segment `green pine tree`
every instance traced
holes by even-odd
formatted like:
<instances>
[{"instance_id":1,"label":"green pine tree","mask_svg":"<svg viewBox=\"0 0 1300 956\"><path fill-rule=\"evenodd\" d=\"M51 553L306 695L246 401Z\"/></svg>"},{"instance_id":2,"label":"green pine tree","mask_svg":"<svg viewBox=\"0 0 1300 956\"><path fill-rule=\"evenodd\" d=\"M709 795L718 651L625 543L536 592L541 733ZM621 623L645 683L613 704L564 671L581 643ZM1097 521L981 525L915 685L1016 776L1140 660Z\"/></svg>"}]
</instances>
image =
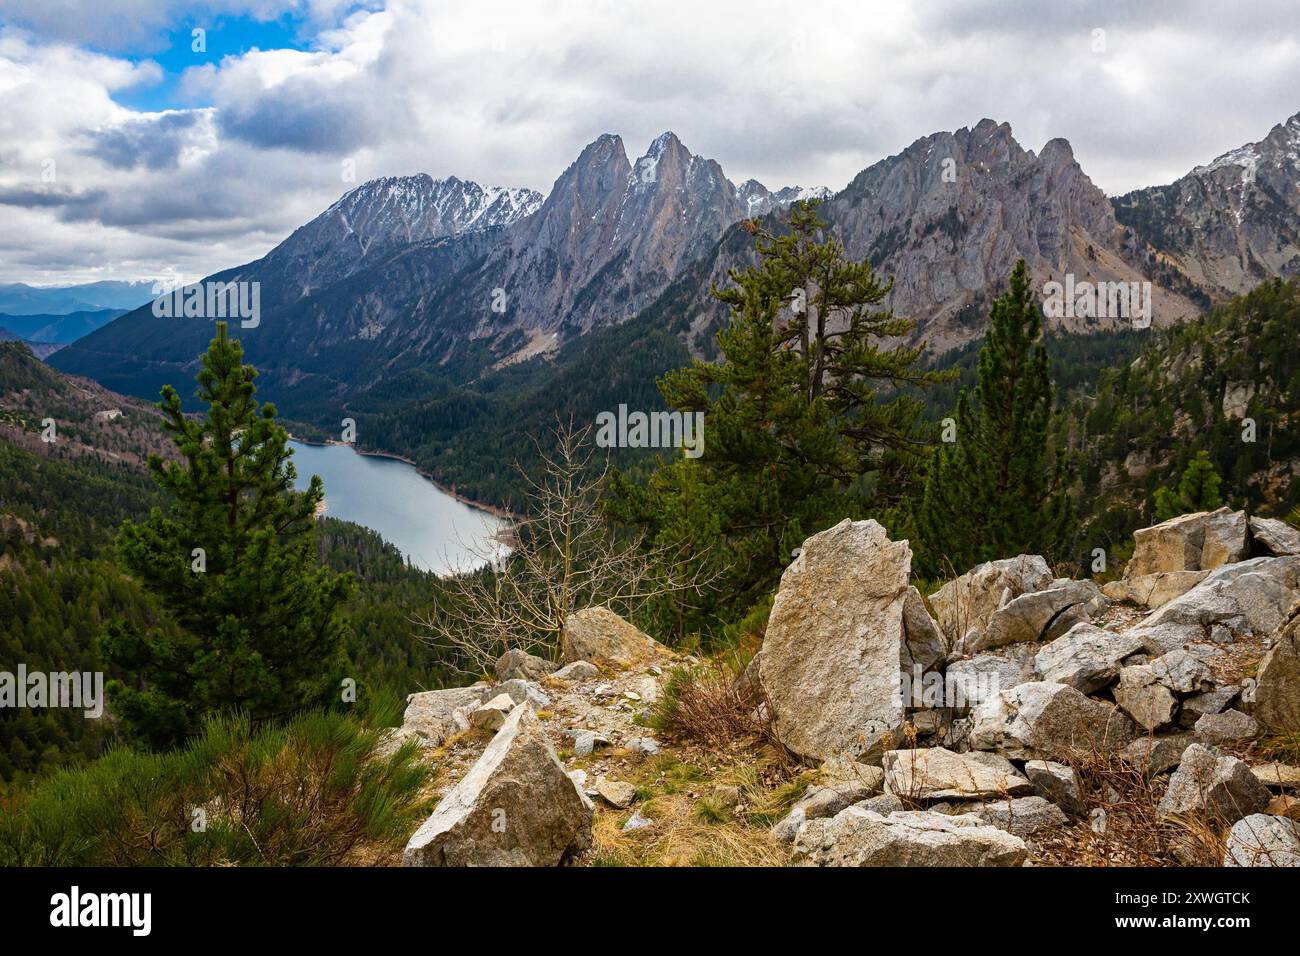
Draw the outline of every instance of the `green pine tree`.
<instances>
[{"instance_id":1,"label":"green pine tree","mask_svg":"<svg viewBox=\"0 0 1300 956\"><path fill-rule=\"evenodd\" d=\"M852 261L838 241L825 235L814 204L797 203L779 235L749 221L761 262L754 268L730 274L736 286L712 293L731 307L731 322L716 335L722 358L666 374L659 387L669 406L684 413L704 413L704 455L662 464L644 488L616 475L614 515L646 532L648 540L670 553L692 555L717 586L713 604L672 607L663 626L681 633L735 619L766 598L803 539L843 519L885 510L900 499L914 475L927 439L920 424L919 403L902 387L928 384L943 377L917 368L924 346L883 345L904 338L915 325L880 306L891 286L879 280L868 261Z\"/></svg>"},{"instance_id":2,"label":"green pine tree","mask_svg":"<svg viewBox=\"0 0 1300 956\"><path fill-rule=\"evenodd\" d=\"M1177 489L1159 488L1155 494L1155 521L1162 522L1183 514L1214 510L1224 505L1219 491L1221 480L1206 450L1200 450L1189 463L1182 476Z\"/></svg>"},{"instance_id":3,"label":"green pine tree","mask_svg":"<svg viewBox=\"0 0 1300 956\"><path fill-rule=\"evenodd\" d=\"M338 612L354 586L350 575L336 575L318 566L313 538L314 513L324 491L316 475L305 493L293 490L295 475L285 430L276 423L274 406L255 401L255 368L243 363L240 342L227 338L225 323L217 323L217 336L202 359L196 396L209 407L202 420L186 416L175 388L162 389L163 426L177 446L178 461L150 456L150 473L172 500L167 513L155 507L147 521L123 524L118 543L126 568L160 599L181 628L179 633L158 628L145 633L120 623L112 628L105 647L112 661L130 675L129 682L110 685L113 709L138 736L159 747L195 732L205 714L238 707L256 720L275 719L335 699L343 673L345 624Z\"/></svg>"},{"instance_id":4,"label":"green pine tree","mask_svg":"<svg viewBox=\"0 0 1300 956\"><path fill-rule=\"evenodd\" d=\"M1049 436L1054 401L1046 350L1040 341L1041 319L1024 260L1020 260L1011 274L1009 290L992 305L990 327L979 357L979 377L972 396L961 390L954 419L955 431L934 453L915 517L919 566L924 574L937 575L953 569L961 572L982 561L1030 553L1059 558L1074 527L1074 512L1067 491L1069 477L1063 453L1053 449Z\"/></svg>"}]
</instances>

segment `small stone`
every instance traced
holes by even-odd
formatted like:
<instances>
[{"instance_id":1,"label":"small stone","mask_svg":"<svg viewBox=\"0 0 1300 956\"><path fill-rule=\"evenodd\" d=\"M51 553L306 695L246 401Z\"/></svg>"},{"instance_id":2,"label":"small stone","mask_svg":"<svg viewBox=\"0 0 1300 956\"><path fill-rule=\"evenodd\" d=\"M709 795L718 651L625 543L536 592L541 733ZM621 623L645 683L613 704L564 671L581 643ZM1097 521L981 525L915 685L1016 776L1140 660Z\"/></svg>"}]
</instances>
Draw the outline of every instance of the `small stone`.
<instances>
[{"instance_id":1,"label":"small stone","mask_svg":"<svg viewBox=\"0 0 1300 956\"><path fill-rule=\"evenodd\" d=\"M1025 773L1038 794L1072 814L1081 815L1085 809L1077 776L1072 767L1052 761L1035 760L1025 763Z\"/></svg>"},{"instance_id":2,"label":"small stone","mask_svg":"<svg viewBox=\"0 0 1300 956\"><path fill-rule=\"evenodd\" d=\"M660 749L660 745L654 738L648 737L637 737L628 739L624 746L628 749L637 752L652 755L659 753Z\"/></svg>"},{"instance_id":3,"label":"small stone","mask_svg":"<svg viewBox=\"0 0 1300 956\"><path fill-rule=\"evenodd\" d=\"M617 781L601 776L596 781L595 788L598 795L613 807L623 809L631 805L635 798L636 790L632 784L622 781Z\"/></svg>"},{"instance_id":4,"label":"small stone","mask_svg":"<svg viewBox=\"0 0 1300 956\"><path fill-rule=\"evenodd\" d=\"M598 667L586 661L579 660L570 663L553 672L550 676L555 679L570 682L575 682L596 677L599 673Z\"/></svg>"},{"instance_id":5,"label":"small stone","mask_svg":"<svg viewBox=\"0 0 1300 956\"><path fill-rule=\"evenodd\" d=\"M597 732L589 730L577 730L568 732L574 737L574 756L588 756L598 747L609 746L609 740Z\"/></svg>"},{"instance_id":6,"label":"small stone","mask_svg":"<svg viewBox=\"0 0 1300 956\"><path fill-rule=\"evenodd\" d=\"M500 694L471 712L469 716L471 724L475 727L494 731L500 729L509 715L516 705L508 694Z\"/></svg>"},{"instance_id":7,"label":"small stone","mask_svg":"<svg viewBox=\"0 0 1300 956\"><path fill-rule=\"evenodd\" d=\"M653 827L655 820L645 816L637 808L622 828L622 832L630 832L646 828Z\"/></svg>"}]
</instances>

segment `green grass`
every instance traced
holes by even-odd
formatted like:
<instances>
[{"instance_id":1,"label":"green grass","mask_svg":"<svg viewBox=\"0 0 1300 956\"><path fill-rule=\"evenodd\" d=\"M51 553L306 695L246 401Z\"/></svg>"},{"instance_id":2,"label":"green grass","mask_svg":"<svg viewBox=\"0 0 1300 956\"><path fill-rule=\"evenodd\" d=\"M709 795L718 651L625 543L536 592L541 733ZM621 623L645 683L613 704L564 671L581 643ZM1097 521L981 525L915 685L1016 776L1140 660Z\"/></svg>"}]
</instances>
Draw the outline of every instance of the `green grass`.
<instances>
[{"instance_id":1,"label":"green grass","mask_svg":"<svg viewBox=\"0 0 1300 956\"><path fill-rule=\"evenodd\" d=\"M60 771L0 815L0 866L294 865L376 864L396 862L407 837L429 807L422 794L429 770L414 761L418 746L412 741L387 758L376 754L383 730L348 715L310 711L280 726L252 727L245 716L210 720L191 745L165 753L147 753L121 748L82 768Z\"/></svg>"}]
</instances>

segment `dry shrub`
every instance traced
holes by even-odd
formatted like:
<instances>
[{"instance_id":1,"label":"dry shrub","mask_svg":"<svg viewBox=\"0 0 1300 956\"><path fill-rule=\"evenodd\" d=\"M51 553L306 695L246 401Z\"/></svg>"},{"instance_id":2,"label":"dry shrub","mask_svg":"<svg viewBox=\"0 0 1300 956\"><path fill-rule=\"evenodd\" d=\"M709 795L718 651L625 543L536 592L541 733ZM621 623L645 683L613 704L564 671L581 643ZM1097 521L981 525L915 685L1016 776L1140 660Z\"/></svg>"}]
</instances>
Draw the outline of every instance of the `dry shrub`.
<instances>
[{"instance_id":1,"label":"dry shrub","mask_svg":"<svg viewBox=\"0 0 1300 956\"><path fill-rule=\"evenodd\" d=\"M1168 786L1168 774L1152 774L1142 765L1127 760L1113 749L1091 742L1072 751L1064 761L1075 770L1086 812L1084 818L1037 841L1043 862L1076 866L1221 866L1227 834L1235 819L1213 809L1162 818L1158 808ZM1105 813L1105 828L1100 834L1092 828L1092 813L1099 808Z\"/></svg>"},{"instance_id":2,"label":"dry shrub","mask_svg":"<svg viewBox=\"0 0 1300 956\"><path fill-rule=\"evenodd\" d=\"M742 683L735 679L727 668L716 662L675 667L670 674L651 722L654 727L668 736L714 748L732 748L738 745L774 744L783 753L773 734L770 705L757 681Z\"/></svg>"}]
</instances>

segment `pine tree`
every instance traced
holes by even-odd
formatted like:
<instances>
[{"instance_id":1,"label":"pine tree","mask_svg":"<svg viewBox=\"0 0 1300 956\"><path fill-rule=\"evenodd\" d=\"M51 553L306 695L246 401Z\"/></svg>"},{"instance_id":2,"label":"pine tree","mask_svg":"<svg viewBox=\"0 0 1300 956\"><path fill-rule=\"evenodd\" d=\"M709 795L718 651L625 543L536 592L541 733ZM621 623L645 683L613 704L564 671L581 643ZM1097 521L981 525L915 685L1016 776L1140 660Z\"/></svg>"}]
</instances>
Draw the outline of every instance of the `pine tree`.
<instances>
[{"instance_id":1,"label":"pine tree","mask_svg":"<svg viewBox=\"0 0 1300 956\"><path fill-rule=\"evenodd\" d=\"M313 539L314 514L324 490L316 475L305 492L294 491L295 474L285 430L275 422L275 406L255 401L255 368L243 363L240 342L227 338L225 323L217 323L217 336L202 359L196 396L209 407L204 419L187 418L176 390L166 385L162 391L163 427L177 445L177 461L150 456L149 471L172 500L167 513L155 507L147 521L123 524L117 543L127 569L157 596L180 627L180 632L153 629L145 634L118 621L104 644L112 661L131 675L129 683L114 682L110 692L115 712L141 737L154 745L170 744L195 730L204 714L230 708L242 709L255 720L272 719L333 700L343 673L345 624L338 610L351 593L352 579L318 567Z\"/></svg>"},{"instance_id":2,"label":"pine tree","mask_svg":"<svg viewBox=\"0 0 1300 956\"><path fill-rule=\"evenodd\" d=\"M982 561L1028 553L1059 557L1074 527L1073 507L1067 493L1068 473L1063 453L1052 448L1049 437L1054 397L1046 350L1040 341L1041 319L1024 260L1019 261L1011 274L1009 290L992 304L990 327L979 357L979 377L972 397L963 389L958 398L952 440L941 443L932 458L923 493L915 514L919 567L933 576L951 570L961 572Z\"/></svg>"},{"instance_id":3,"label":"pine tree","mask_svg":"<svg viewBox=\"0 0 1300 956\"><path fill-rule=\"evenodd\" d=\"M712 293L731 307L731 322L716 335L722 358L666 374L659 387L668 405L682 413L704 413L704 455L662 464L643 489L616 475L614 515L646 531L648 539L665 550L696 555L719 585L714 605L693 607L689 621L676 606L669 615L676 630L738 617L764 599L804 538L845 518L884 511L900 499L916 471L926 439L920 424L919 403L903 386L926 385L943 377L917 368L924 346L883 345L905 338L915 324L881 307L891 287L877 278L869 262L849 260L841 243L826 235L813 203L796 203L779 235L748 222L761 261L755 268L730 273L735 286Z\"/></svg>"},{"instance_id":4,"label":"pine tree","mask_svg":"<svg viewBox=\"0 0 1300 956\"><path fill-rule=\"evenodd\" d=\"M1183 514L1214 510L1224 505L1219 491L1221 480L1206 450L1200 450L1189 463L1182 476L1177 489L1161 488L1155 492L1155 521L1162 522Z\"/></svg>"}]
</instances>

